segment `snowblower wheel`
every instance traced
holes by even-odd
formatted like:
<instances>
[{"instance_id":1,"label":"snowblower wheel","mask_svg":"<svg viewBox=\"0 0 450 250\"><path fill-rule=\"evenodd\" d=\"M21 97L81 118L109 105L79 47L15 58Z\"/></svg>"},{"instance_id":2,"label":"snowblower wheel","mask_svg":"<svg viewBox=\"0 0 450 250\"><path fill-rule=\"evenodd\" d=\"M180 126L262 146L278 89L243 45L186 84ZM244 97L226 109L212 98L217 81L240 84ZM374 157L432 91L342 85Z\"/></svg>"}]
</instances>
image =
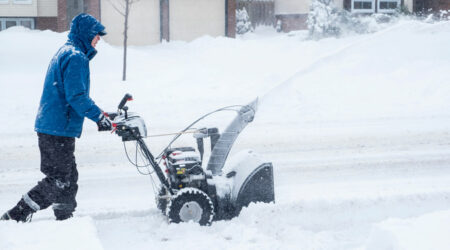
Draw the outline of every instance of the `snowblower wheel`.
<instances>
[{"instance_id":1,"label":"snowblower wheel","mask_svg":"<svg viewBox=\"0 0 450 250\"><path fill-rule=\"evenodd\" d=\"M169 222L174 223L193 221L202 225L210 225L213 219L214 215L214 207L212 202L208 195L202 191L198 189L194 188L184 188L179 191L171 200L167 207L167 215L169 219Z\"/></svg>"},{"instance_id":2,"label":"snowblower wheel","mask_svg":"<svg viewBox=\"0 0 450 250\"><path fill-rule=\"evenodd\" d=\"M168 198L163 197L168 195L166 189L164 187L160 187L160 188L157 199L157 208L160 209L164 216L166 214L166 210L168 202Z\"/></svg>"}]
</instances>

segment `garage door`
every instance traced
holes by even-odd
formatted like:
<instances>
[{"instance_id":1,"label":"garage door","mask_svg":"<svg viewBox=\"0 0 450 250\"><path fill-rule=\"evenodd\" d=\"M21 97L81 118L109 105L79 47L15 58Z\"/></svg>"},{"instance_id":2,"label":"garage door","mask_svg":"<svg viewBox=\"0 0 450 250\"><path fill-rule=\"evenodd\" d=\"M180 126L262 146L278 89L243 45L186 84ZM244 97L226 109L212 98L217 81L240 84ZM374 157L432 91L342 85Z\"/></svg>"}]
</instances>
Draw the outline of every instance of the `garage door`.
<instances>
[{"instance_id":1,"label":"garage door","mask_svg":"<svg viewBox=\"0 0 450 250\"><path fill-rule=\"evenodd\" d=\"M131 8L129 18L128 43L130 45L146 45L160 43L160 15L159 0L142 0L134 3ZM123 45L124 17L117 12L116 8L124 12L123 5L124 0L102 0L101 5L101 21L105 26L108 34L104 39L109 43L115 45Z\"/></svg>"},{"instance_id":2,"label":"garage door","mask_svg":"<svg viewBox=\"0 0 450 250\"><path fill-rule=\"evenodd\" d=\"M170 39L171 40L179 40L190 41L203 35L216 36L225 36L225 0L170 0L169 7Z\"/></svg>"}]
</instances>

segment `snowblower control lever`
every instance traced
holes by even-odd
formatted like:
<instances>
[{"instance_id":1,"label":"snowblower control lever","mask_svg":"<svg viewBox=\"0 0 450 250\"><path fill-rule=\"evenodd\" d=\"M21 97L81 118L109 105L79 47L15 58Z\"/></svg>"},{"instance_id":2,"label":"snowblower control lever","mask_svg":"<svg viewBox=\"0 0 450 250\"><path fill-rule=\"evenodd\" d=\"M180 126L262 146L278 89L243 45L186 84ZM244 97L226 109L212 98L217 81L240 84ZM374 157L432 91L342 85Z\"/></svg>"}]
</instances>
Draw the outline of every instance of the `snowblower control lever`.
<instances>
[{"instance_id":1,"label":"snowblower control lever","mask_svg":"<svg viewBox=\"0 0 450 250\"><path fill-rule=\"evenodd\" d=\"M133 99L132 100L132 95L131 95L127 93L128 94L124 94L126 95L124 96L119 104L118 109L120 110L121 108L122 110L127 101L132 101Z\"/></svg>"}]
</instances>

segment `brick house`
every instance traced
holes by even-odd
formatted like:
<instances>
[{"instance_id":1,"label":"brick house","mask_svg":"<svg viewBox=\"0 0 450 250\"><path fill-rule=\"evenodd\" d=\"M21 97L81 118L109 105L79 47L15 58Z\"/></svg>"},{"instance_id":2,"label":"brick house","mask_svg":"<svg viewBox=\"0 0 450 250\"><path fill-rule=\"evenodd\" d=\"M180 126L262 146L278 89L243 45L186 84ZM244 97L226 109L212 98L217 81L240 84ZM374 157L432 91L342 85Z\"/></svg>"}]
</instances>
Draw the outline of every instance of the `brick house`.
<instances>
[{"instance_id":1,"label":"brick house","mask_svg":"<svg viewBox=\"0 0 450 250\"><path fill-rule=\"evenodd\" d=\"M164 40L180 40L189 41L203 35L235 37L235 12L236 4L235 0L140 0L133 4L130 11L128 39L129 45L145 45L158 43ZM123 4L124 0L0 0L0 31L10 27L19 25L34 29L44 30L48 29L59 32L68 30L73 17L82 12L88 13L99 19L106 27L108 34L104 39L108 42L115 45L121 45L123 37L124 18L115 10Z\"/></svg>"},{"instance_id":2,"label":"brick house","mask_svg":"<svg viewBox=\"0 0 450 250\"><path fill-rule=\"evenodd\" d=\"M422 13L436 12L440 10L450 10L450 0L410 0L411 4L411 7L412 11Z\"/></svg>"},{"instance_id":3,"label":"brick house","mask_svg":"<svg viewBox=\"0 0 450 250\"><path fill-rule=\"evenodd\" d=\"M395 12L396 9L403 6L407 10L412 13L435 13L440 11L438 10L450 10L450 0L344 0L343 8L348 10L354 13L390 13Z\"/></svg>"},{"instance_id":4,"label":"brick house","mask_svg":"<svg viewBox=\"0 0 450 250\"><path fill-rule=\"evenodd\" d=\"M253 26L260 25L269 25L273 24L279 31L288 32L295 30L307 29L307 20L310 10L311 0L236 0L239 9L246 8ZM333 0L334 4L337 8L344 9L355 14L367 15L375 13L395 13L400 8L411 13L423 14L436 13L441 15L440 10L450 10L450 0Z\"/></svg>"},{"instance_id":5,"label":"brick house","mask_svg":"<svg viewBox=\"0 0 450 250\"><path fill-rule=\"evenodd\" d=\"M311 0L275 0L275 14L277 22L281 25L281 29L286 32L294 30L307 29L307 25L306 21L308 16ZM401 6L402 1L413 1L411 0L334 0L334 3L337 8L345 9L353 13L369 14L374 13L391 13L395 12L397 8Z\"/></svg>"},{"instance_id":6,"label":"brick house","mask_svg":"<svg viewBox=\"0 0 450 250\"><path fill-rule=\"evenodd\" d=\"M168 41L177 40L190 41L201 36L206 35L215 37L220 36L235 37L235 19L236 0L142 0L136 2L131 5L128 29L128 43L131 45L146 45L158 43L162 41ZM109 43L115 45L121 45L123 40L124 18L118 13L117 9L124 11L118 3L124 0L101 0L101 17L102 22L106 27L108 34L104 39Z\"/></svg>"},{"instance_id":7,"label":"brick house","mask_svg":"<svg viewBox=\"0 0 450 250\"><path fill-rule=\"evenodd\" d=\"M9 27L19 25L27 27L31 29L37 29L44 30L48 29L60 32L68 30L71 19L77 14L83 12L87 12L99 18L100 12L100 0L0 0L0 31Z\"/></svg>"},{"instance_id":8,"label":"brick house","mask_svg":"<svg viewBox=\"0 0 450 250\"><path fill-rule=\"evenodd\" d=\"M424 13L437 12L440 10L450 10L450 0L334 0L336 7L348 10L352 13L368 14L377 13L393 13L402 6L412 13ZM311 0L275 0L275 16L277 21L281 26L282 31L287 32L294 30L307 29L307 24L306 22L309 11Z\"/></svg>"}]
</instances>

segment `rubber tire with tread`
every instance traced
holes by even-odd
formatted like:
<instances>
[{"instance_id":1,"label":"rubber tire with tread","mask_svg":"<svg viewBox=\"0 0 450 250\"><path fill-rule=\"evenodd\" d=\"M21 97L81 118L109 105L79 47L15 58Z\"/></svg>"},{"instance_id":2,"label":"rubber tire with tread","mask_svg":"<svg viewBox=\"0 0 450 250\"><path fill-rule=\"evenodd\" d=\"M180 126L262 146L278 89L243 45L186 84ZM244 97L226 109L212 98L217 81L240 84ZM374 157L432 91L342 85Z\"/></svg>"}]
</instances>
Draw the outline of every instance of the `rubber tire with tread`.
<instances>
[{"instance_id":1,"label":"rubber tire with tread","mask_svg":"<svg viewBox=\"0 0 450 250\"><path fill-rule=\"evenodd\" d=\"M198 223L201 225L210 225L213 219L214 215L214 206L211 200L207 194L199 189L195 188L183 188L172 198L167 207L167 214L170 223L179 223L183 221L180 217L180 211L185 203L192 202L197 202L203 210L200 219Z\"/></svg>"},{"instance_id":2,"label":"rubber tire with tread","mask_svg":"<svg viewBox=\"0 0 450 250\"><path fill-rule=\"evenodd\" d=\"M157 208L161 210L161 211L165 216L168 203L167 199L161 198L159 197L162 196L167 195L167 193L164 187L161 187L159 191L159 193L157 199Z\"/></svg>"}]
</instances>

